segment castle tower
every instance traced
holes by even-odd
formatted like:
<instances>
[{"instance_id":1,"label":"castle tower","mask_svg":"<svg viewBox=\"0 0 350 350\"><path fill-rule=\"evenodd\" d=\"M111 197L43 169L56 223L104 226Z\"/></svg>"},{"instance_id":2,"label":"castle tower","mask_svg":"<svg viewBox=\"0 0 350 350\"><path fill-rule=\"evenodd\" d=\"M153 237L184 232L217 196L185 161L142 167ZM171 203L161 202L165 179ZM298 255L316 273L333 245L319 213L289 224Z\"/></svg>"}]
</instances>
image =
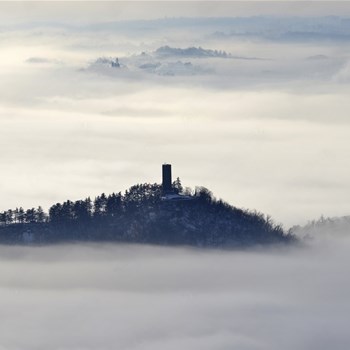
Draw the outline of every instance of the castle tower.
<instances>
[{"instance_id":1,"label":"castle tower","mask_svg":"<svg viewBox=\"0 0 350 350\"><path fill-rule=\"evenodd\" d=\"M163 194L165 194L173 192L172 186L172 182L171 165L169 164L163 164L162 167L162 188Z\"/></svg>"}]
</instances>

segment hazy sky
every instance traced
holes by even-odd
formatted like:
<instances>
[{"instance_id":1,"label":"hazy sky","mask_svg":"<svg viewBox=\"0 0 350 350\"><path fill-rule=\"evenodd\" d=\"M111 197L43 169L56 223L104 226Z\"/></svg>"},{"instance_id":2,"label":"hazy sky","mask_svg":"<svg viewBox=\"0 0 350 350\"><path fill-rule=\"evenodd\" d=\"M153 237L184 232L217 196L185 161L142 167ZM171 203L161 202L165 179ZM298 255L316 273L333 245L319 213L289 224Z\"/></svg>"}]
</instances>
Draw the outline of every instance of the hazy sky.
<instances>
[{"instance_id":1,"label":"hazy sky","mask_svg":"<svg viewBox=\"0 0 350 350\"><path fill-rule=\"evenodd\" d=\"M324 215L329 216L349 214L348 198L350 186L349 144L350 21L350 5L346 2L296 2L290 3L260 2L127 3L95 2L0 2L0 130L1 158L0 209L42 205L46 208L59 201L93 197L103 192L123 191L135 183L160 182L160 169L163 162L173 163L173 176L179 176L185 186L203 185L235 206L256 209L272 216L287 227ZM229 57L214 57L182 56L171 51L162 55L156 49L166 46L176 48L201 47L206 50L226 51ZM102 64L101 57L119 57L122 68L114 71L108 63ZM343 17L321 17L325 15L338 15ZM162 21L139 21L158 18ZM273 14L268 17L249 17ZM239 16L247 18L226 19ZM206 20L208 16L218 19Z\"/></svg>"},{"instance_id":2,"label":"hazy sky","mask_svg":"<svg viewBox=\"0 0 350 350\"><path fill-rule=\"evenodd\" d=\"M145 19L154 19L164 17L203 17L271 15L304 16L335 15L350 15L348 1L281 1L274 1L67 1L52 1L40 2L32 1L2 2L0 6L2 10L0 16L2 23L19 23L33 20L46 21L58 21L80 23L95 21L103 22L116 20Z\"/></svg>"}]
</instances>

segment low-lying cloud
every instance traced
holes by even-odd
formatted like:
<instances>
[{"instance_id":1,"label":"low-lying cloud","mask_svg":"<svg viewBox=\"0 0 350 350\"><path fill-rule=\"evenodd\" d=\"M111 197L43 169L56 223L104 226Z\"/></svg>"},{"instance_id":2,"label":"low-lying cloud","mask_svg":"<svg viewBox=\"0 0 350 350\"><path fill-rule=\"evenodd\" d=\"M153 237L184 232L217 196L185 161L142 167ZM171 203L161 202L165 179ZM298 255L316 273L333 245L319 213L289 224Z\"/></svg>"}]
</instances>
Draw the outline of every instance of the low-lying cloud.
<instances>
[{"instance_id":1,"label":"low-lying cloud","mask_svg":"<svg viewBox=\"0 0 350 350\"><path fill-rule=\"evenodd\" d=\"M37 65L44 64L59 64L60 62L60 61L53 59L42 57L31 57L25 60L26 63L35 64L39 64Z\"/></svg>"},{"instance_id":2,"label":"low-lying cloud","mask_svg":"<svg viewBox=\"0 0 350 350\"><path fill-rule=\"evenodd\" d=\"M124 350L139 349L206 349L211 350L234 348L249 350L267 349L274 350L344 349L350 345L347 326L348 316L347 304L350 287L346 278L348 267L350 242L348 238L326 244L255 251L219 251L129 245L69 245L41 247L0 247L0 308L3 321L0 331L0 347L7 350L76 349L120 349Z\"/></svg>"}]
</instances>

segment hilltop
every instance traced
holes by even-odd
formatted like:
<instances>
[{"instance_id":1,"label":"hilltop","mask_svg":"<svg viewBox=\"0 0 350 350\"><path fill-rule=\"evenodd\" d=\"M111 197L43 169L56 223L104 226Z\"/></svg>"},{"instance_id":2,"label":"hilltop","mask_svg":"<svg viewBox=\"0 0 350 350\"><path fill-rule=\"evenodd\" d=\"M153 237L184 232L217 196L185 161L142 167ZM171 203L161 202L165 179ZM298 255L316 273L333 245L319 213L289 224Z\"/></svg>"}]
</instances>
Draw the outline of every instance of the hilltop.
<instances>
[{"instance_id":1,"label":"hilltop","mask_svg":"<svg viewBox=\"0 0 350 350\"><path fill-rule=\"evenodd\" d=\"M52 206L46 214L41 208L25 210L21 208L6 211L0 214L0 242L7 244L42 244L77 241L89 241L100 242L104 241L169 245L185 245L207 247L236 247L249 246L257 244L288 243L295 239L290 235L286 235L281 226L275 225L271 219L258 212L236 208L220 200L215 199L210 191L203 187L197 187L195 191L182 197L189 200L170 200L164 197L161 184L139 184L133 186L122 195L120 192L109 195L102 194L93 200L89 198L73 202L69 200L63 203L58 203ZM179 179L173 183L174 192L173 197L182 192L181 183Z\"/></svg>"}]
</instances>

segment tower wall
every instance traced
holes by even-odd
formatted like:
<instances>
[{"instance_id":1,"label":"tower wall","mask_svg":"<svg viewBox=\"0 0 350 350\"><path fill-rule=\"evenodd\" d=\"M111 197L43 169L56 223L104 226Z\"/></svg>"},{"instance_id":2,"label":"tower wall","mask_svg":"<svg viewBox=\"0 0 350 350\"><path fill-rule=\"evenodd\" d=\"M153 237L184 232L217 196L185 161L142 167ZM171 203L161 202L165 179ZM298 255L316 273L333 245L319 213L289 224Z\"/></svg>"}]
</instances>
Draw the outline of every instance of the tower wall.
<instances>
[{"instance_id":1,"label":"tower wall","mask_svg":"<svg viewBox=\"0 0 350 350\"><path fill-rule=\"evenodd\" d=\"M163 164L162 167L162 187L163 193L167 193L172 192L172 182L171 165L169 164Z\"/></svg>"}]
</instances>

